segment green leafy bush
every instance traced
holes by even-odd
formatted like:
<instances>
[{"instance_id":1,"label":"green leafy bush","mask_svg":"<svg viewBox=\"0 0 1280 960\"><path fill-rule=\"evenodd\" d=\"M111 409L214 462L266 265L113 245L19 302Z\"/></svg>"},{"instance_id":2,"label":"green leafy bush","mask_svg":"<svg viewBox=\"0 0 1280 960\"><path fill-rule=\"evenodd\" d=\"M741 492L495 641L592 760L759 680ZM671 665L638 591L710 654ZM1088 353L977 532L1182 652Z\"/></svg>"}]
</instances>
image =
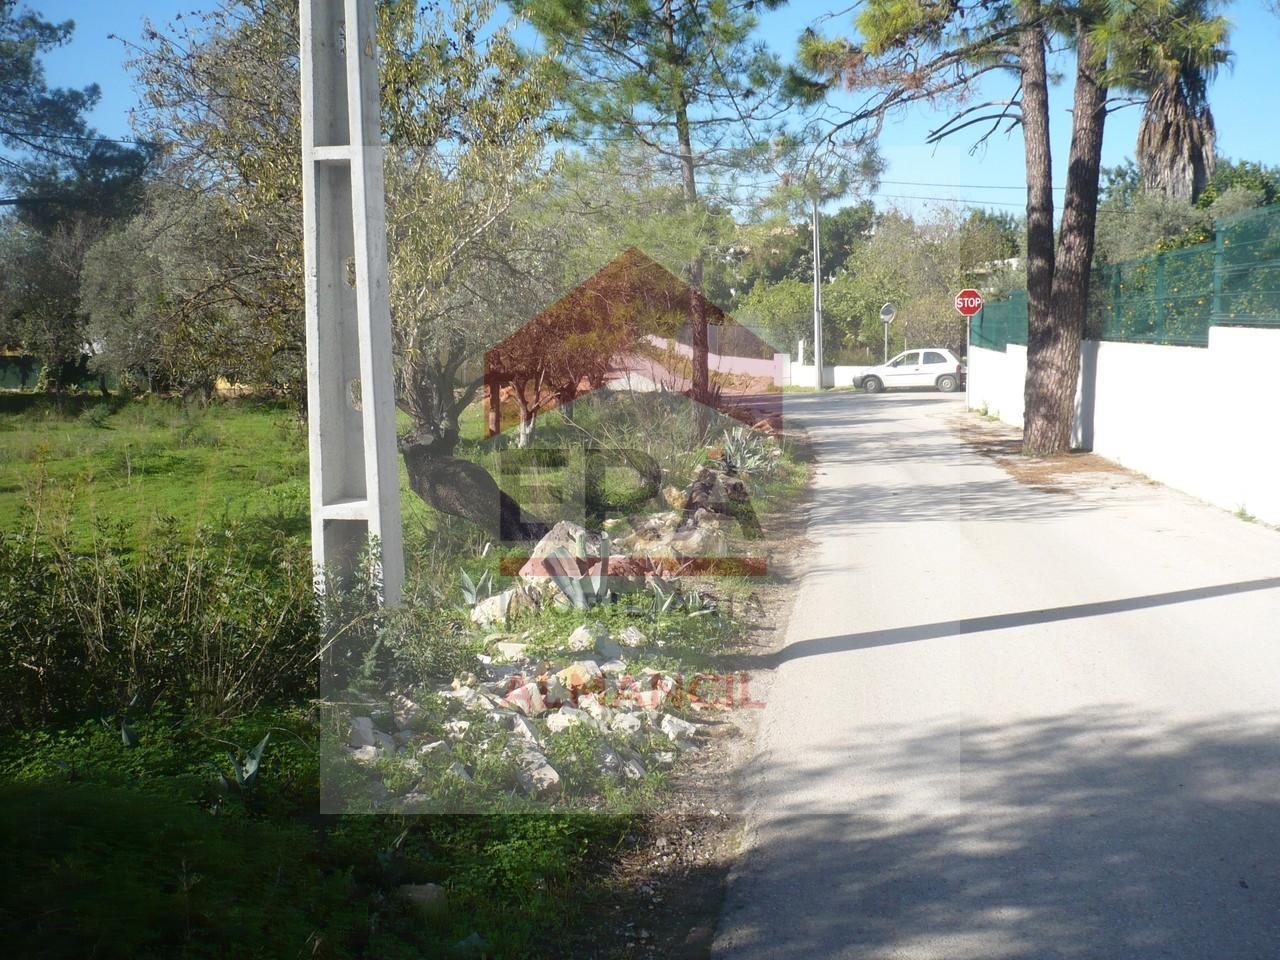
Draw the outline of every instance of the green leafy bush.
<instances>
[{"instance_id":1,"label":"green leafy bush","mask_svg":"<svg viewBox=\"0 0 1280 960\"><path fill-rule=\"evenodd\" d=\"M85 408L79 416L79 420L86 425L100 429L105 429L109 419L115 411L109 403L100 403Z\"/></svg>"},{"instance_id":2,"label":"green leafy bush","mask_svg":"<svg viewBox=\"0 0 1280 960\"><path fill-rule=\"evenodd\" d=\"M426 680L448 680L464 671L473 671L478 667L477 655L483 651L483 639L476 634L465 613L455 609L406 604L391 614L385 632L387 649L391 658L388 681L392 683L412 684Z\"/></svg>"},{"instance_id":3,"label":"green leafy bush","mask_svg":"<svg viewBox=\"0 0 1280 960\"><path fill-rule=\"evenodd\" d=\"M6 852L0 878L5 892L0 901L0 921L10 955L31 958L151 958L345 956L368 929L368 903L352 896L352 882L343 872L324 872L315 865L316 836L305 827L214 817L194 805L167 796L99 784L20 783L0 785L0 840Z\"/></svg>"},{"instance_id":4,"label":"green leafy bush","mask_svg":"<svg viewBox=\"0 0 1280 960\"><path fill-rule=\"evenodd\" d=\"M0 657L0 725L32 725L67 716L111 712L137 697L145 706L162 698L189 702L196 715L223 716L243 712L268 701L307 694L314 685L316 616L309 559L298 548L277 553L274 564L264 567L242 563L235 530L224 534L200 533L193 542L163 532L135 551L99 532L89 551L76 551L65 538L0 534L0 635L6 638Z\"/></svg>"}]
</instances>

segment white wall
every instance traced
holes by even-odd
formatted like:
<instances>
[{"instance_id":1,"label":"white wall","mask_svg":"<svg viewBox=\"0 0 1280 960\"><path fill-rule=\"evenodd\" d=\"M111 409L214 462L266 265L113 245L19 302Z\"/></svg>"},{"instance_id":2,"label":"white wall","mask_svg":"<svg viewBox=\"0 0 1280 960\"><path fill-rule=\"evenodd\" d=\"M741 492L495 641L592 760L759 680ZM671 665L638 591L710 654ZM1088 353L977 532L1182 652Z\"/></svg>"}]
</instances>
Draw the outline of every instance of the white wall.
<instances>
[{"instance_id":1,"label":"white wall","mask_svg":"<svg viewBox=\"0 0 1280 960\"><path fill-rule=\"evenodd\" d=\"M873 368L869 366L836 366L831 369L828 382L833 386L837 387L852 386L856 378Z\"/></svg>"},{"instance_id":2,"label":"white wall","mask_svg":"<svg viewBox=\"0 0 1280 960\"><path fill-rule=\"evenodd\" d=\"M781 379L777 381L779 386L799 386L812 387L816 385L813 364L792 363L788 354L779 354L783 359L781 363ZM856 378L872 367L865 366L824 366L823 371L824 385L830 387L844 387L851 386Z\"/></svg>"},{"instance_id":3,"label":"white wall","mask_svg":"<svg viewBox=\"0 0 1280 960\"><path fill-rule=\"evenodd\" d=\"M1082 351L1082 369L1074 435L1077 445L1228 510L1243 509L1265 522L1280 524L1280 397L1271 379L1276 356L1280 354L1280 329L1213 327L1206 348L1086 341ZM1010 346L1008 354L971 347L969 365L969 403L1015 425L1022 423L1021 381L1025 376L1025 348Z\"/></svg>"},{"instance_id":4,"label":"white wall","mask_svg":"<svg viewBox=\"0 0 1280 960\"><path fill-rule=\"evenodd\" d=\"M1015 425L1021 425L1024 407L1024 387L1026 368L1026 347L1009 344L1007 353L971 346L967 360L968 399L970 407L985 410L990 414Z\"/></svg>"}]
</instances>

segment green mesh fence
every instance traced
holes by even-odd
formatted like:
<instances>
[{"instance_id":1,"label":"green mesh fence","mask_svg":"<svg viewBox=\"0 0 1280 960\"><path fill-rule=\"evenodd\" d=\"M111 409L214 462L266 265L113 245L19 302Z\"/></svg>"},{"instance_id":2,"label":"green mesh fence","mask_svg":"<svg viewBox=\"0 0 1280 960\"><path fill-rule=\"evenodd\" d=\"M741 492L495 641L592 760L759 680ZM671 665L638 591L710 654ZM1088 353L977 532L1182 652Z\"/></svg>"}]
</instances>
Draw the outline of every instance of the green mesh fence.
<instances>
[{"instance_id":1,"label":"green mesh fence","mask_svg":"<svg viewBox=\"0 0 1280 960\"><path fill-rule=\"evenodd\" d=\"M1212 320L1217 325L1280 326L1280 204L1219 221L1216 225L1217 268L1214 273Z\"/></svg>"},{"instance_id":2,"label":"green mesh fence","mask_svg":"<svg viewBox=\"0 0 1280 960\"><path fill-rule=\"evenodd\" d=\"M971 343L975 346L1002 351L1006 350L1009 343L1025 345L1027 336L1027 304L1025 291L1016 291L1007 299L988 303L971 321Z\"/></svg>"},{"instance_id":3,"label":"green mesh fence","mask_svg":"<svg viewBox=\"0 0 1280 960\"><path fill-rule=\"evenodd\" d=\"M1214 241L1111 265L1095 273L1091 284L1087 334L1092 339L1206 347L1210 325L1280 326L1280 204L1217 221ZM1017 293L1005 300L989 303L972 325L971 344L989 349L1006 350L1009 343L1026 344L1027 317L1025 293Z\"/></svg>"},{"instance_id":4,"label":"green mesh fence","mask_svg":"<svg viewBox=\"0 0 1280 960\"><path fill-rule=\"evenodd\" d=\"M1215 244L1202 244L1113 265L1097 275L1091 288L1090 335L1104 340L1199 346L1207 345L1209 327L1212 323Z\"/></svg>"}]
</instances>

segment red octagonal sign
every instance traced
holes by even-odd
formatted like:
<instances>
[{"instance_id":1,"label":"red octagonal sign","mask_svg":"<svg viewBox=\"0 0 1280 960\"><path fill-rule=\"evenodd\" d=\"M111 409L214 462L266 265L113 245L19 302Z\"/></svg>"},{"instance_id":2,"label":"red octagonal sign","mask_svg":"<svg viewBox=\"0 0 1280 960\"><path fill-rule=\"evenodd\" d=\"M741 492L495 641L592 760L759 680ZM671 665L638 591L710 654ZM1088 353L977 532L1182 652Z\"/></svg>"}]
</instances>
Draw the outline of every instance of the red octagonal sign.
<instances>
[{"instance_id":1,"label":"red octagonal sign","mask_svg":"<svg viewBox=\"0 0 1280 960\"><path fill-rule=\"evenodd\" d=\"M955 308L960 314L966 317L972 317L982 310L984 303L981 293L974 289L965 289L956 295L954 302Z\"/></svg>"}]
</instances>

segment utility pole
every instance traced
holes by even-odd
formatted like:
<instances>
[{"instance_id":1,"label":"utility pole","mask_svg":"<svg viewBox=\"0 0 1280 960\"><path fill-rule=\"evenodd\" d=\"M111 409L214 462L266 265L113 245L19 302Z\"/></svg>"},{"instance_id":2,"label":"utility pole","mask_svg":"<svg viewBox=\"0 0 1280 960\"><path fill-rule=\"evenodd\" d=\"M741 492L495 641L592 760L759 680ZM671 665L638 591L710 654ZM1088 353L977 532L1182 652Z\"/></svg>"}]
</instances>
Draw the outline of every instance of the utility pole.
<instances>
[{"instance_id":1,"label":"utility pole","mask_svg":"<svg viewBox=\"0 0 1280 960\"><path fill-rule=\"evenodd\" d=\"M823 348L823 312L821 281L821 253L819 197L816 189L812 201L813 262L814 260L813 278L814 358L815 372L815 386L820 390L824 387L823 376L824 353Z\"/></svg>"},{"instance_id":2,"label":"utility pole","mask_svg":"<svg viewBox=\"0 0 1280 960\"><path fill-rule=\"evenodd\" d=\"M348 577L371 537L379 544L383 602L398 604L404 575L385 232L385 208L374 0L300 0L301 113L312 555L318 574L327 569Z\"/></svg>"}]
</instances>

